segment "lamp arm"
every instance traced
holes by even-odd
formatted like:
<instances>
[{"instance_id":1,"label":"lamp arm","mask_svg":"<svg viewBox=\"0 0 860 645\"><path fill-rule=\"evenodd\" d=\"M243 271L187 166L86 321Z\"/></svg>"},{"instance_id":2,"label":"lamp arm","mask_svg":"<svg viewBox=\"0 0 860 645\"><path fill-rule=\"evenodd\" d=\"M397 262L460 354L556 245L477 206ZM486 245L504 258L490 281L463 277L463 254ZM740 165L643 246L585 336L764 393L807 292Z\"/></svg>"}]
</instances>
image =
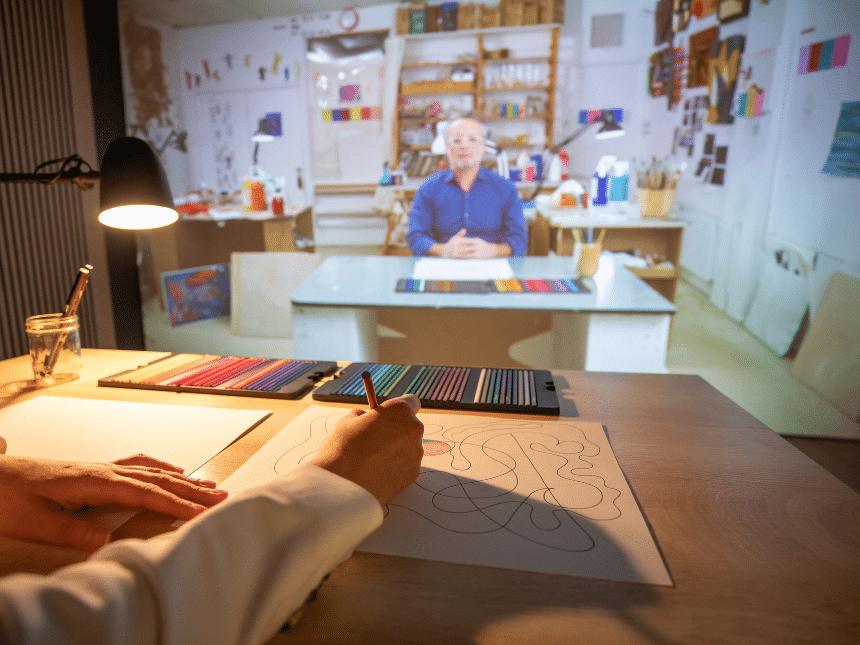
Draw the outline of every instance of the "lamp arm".
<instances>
[{"instance_id":1,"label":"lamp arm","mask_svg":"<svg viewBox=\"0 0 860 645\"><path fill-rule=\"evenodd\" d=\"M85 190L91 189L100 179L100 173L92 170L91 166L76 153L68 157L56 159L44 162L36 166L33 173L0 173L0 183L41 183L45 184L64 183L75 183L80 189ZM59 163L63 162L57 172L39 172L45 168Z\"/></svg>"},{"instance_id":2,"label":"lamp arm","mask_svg":"<svg viewBox=\"0 0 860 645\"><path fill-rule=\"evenodd\" d=\"M100 173L96 171L83 172L75 170L58 173L0 173L0 183L41 183L45 184L64 183L75 183L83 190L87 190L93 188L95 184L100 181Z\"/></svg>"},{"instance_id":3,"label":"lamp arm","mask_svg":"<svg viewBox=\"0 0 860 645\"><path fill-rule=\"evenodd\" d=\"M556 155L561 149L584 133L590 126L599 121L597 120L583 125L569 136L561 142L552 147L549 151L551 155ZM544 181L545 176L542 176L532 193L527 197L526 201L532 201L537 195L539 193Z\"/></svg>"}]
</instances>

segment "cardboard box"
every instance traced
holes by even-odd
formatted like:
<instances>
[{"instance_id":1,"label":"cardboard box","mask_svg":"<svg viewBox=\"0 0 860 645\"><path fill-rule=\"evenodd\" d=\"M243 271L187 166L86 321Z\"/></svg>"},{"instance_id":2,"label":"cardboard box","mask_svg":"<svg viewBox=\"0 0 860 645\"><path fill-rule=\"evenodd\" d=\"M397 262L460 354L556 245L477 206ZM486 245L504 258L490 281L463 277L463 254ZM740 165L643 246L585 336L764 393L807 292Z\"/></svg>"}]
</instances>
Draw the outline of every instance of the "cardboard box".
<instances>
[{"instance_id":1,"label":"cardboard box","mask_svg":"<svg viewBox=\"0 0 860 645\"><path fill-rule=\"evenodd\" d=\"M560 23L564 22L564 0L537 0L538 8L538 20L540 24Z\"/></svg>"},{"instance_id":2,"label":"cardboard box","mask_svg":"<svg viewBox=\"0 0 860 645\"><path fill-rule=\"evenodd\" d=\"M398 7L396 14L396 34L401 35L408 34L410 26L410 11L409 7Z\"/></svg>"},{"instance_id":3,"label":"cardboard box","mask_svg":"<svg viewBox=\"0 0 860 645\"><path fill-rule=\"evenodd\" d=\"M459 5L457 16L457 30L474 29L479 25L479 6L474 3L464 3Z\"/></svg>"},{"instance_id":4,"label":"cardboard box","mask_svg":"<svg viewBox=\"0 0 860 645\"><path fill-rule=\"evenodd\" d=\"M503 24L506 26L522 26L523 24L525 2L521 0L509 0L502 5L503 9Z\"/></svg>"},{"instance_id":5,"label":"cardboard box","mask_svg":"<svg viewBox=\"0 0 860 645\"><path fill-rule=\"evenodd\" d=\"M499 7L487 7L479 4L480 14L480 28L492 28L501 26L501 12Z\"/></svg>"}]
</instances>

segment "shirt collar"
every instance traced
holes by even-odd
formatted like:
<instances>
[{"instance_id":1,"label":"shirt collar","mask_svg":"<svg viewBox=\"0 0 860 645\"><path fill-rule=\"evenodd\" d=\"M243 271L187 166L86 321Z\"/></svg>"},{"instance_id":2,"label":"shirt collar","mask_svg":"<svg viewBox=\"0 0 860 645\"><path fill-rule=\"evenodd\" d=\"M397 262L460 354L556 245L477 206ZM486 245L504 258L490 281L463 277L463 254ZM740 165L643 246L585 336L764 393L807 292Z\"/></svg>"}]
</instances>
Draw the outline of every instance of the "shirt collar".
<instances>
[{"instance_id":1,"label":"shirt collar","mask_svg":"<svg viewBox=\"0 0 860 645\"><path fill-rule=\"evenodd\" d=\"M444 180L449 183L457 184L455 175L452 169L446 168L443 172L444 174ZM486 173L490 171L483 166L479 166L478 172L475 181L479 180L484 181L486 178Z\"/></svg>"}]
</instances>

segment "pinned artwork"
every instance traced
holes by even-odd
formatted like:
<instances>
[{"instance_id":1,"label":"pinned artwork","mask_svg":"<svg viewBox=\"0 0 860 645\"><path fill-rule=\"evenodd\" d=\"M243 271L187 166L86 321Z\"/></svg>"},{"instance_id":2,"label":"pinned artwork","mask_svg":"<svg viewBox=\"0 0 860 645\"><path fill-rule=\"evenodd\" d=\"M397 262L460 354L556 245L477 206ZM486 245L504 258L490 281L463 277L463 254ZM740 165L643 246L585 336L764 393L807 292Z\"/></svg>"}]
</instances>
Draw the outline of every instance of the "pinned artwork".
<instances>
[{"instance_id":1,"label":"pinned artwork","mask_svg":"<svg viewBox=\"0 0 860 645\"><path fill-rule=\"evenodd\" d=\"M658 46L664 43L672 43L673 34L673 4L674 0L658 0L655 7L655 30L654 45Z\"/></svg>"},{"instance_id":2,"label":"pinned artwork","mask_svg":"<svg viewBox=\"0 0 860 645\"><path fill-rule=\"evenodd\" d=\"M686 30L689 24L691 13L692 0L673 0L673 31L676 33Z\"/></svg>"},{"instance_id":3,"label":"pinned artwork","mask_svg":"<svg viewBox=\"0 0 860 645\"><path fill-rule=\"evenodd\" d=\"M831 149L822 171L827 174L848 177L860 177L860 102L843 102L837 124Z\"/></svg>"},{"instance_id":4,"label":"pinned artwork","mask_svg":"<svg viewBox=\"0 0 860 645\"><path fill-rule=\"evenodd\" d=\"M345 121L378 120L382 119L382 110L380 106L370 106L366 107L358 107L335 109L322 109L322 119L324 122Z\"/></svg>"},{"instance_id":5,"label":"pinned artwork","mask_svg":"<svg viewBox=\"0 0 860 645\"><path fill-rule=\"evenodd\" d=\"M339 98L340 102L353 102L361 100L361 90L360 85L356 84L348 85L340 86L339 91Z\"/></svg>"},{"instance_id":6,"label":"pinned artwork","mask_svg":"<svg viewBox=\"0 0 860 645\"><path fill-rule=\"evenodd\" d=\"M748 88L739 94L736 115L738 117L752 117L761 115L764 98L764 91L754 83Z\"/></svg>"},{"instance_id":7,"label":"pinned artwork","mask_svg":"<svg viewBox=\"0 0 860 645\"><path fill-rule=\"evenodd\" d=\"M615 122L622 123L623 121L624 110L621 108L613 108L609 110L596 109L598 110L580 110L579 113L578 123L582 125L594 123L596 121L600 120L603 112L612 110Z\"/></svg>"},{"instance_id":8,"label":"pinned artwork","mask_svg":"<svg viewBox=\"0 0 860 645\"><path fill-rule=\"evenodd\" d=\"M719 0L717 11L719 22L724 24L745 17L749 14L750 0Z\"/></svg>"},{"instance_id":9,"label":"pinned artwork","mask_svg":"<svg viewBox=\"0 0 860 645\"><path fill-rule=\"evenodd\" d=\"M850 40L850 35L846 34L838 38L807 45L801 48L797 72L799 75L836 68L844 67L847 62Z\"/></svg>"},{"instance_id":10,"label":"pinned artwork","mask_svg":"<svg viewBox=\"0 0 860 645\"><path fill-rule=\"evenodd\" d=\"M230 299L229 264L219 264L208 266L162 273L162 282L163 294L171 327L198 321L228 316L230 315Z\"/></svg>"},{"instance_id":11,"label":"pinned artwork","mask_svg":"<svg viewBox=\"0 0 860 645\"><path fill-rule=\"evenodd\" d=\"M710 70L710 50L712 45L719 41L719 28L717 26L690 35L689 42L687 87L707 86Z\"/></svg>"},{"instance_id":12,"label":"pinned artwork","mask_svg":"<svg viewBox=\"0 0 860 645\"><path fill-rule=\"evenodd\" d=\"M669 97L668 106L668 110L680 103L682 91L685 84L687 64L686 49L679 47L675 47L673 53L672 91Z\"/></svg>"},{"instance_id":13,"label":"pinned artwork","mask_svg":"<svg viewBox=\"0 0 860 645\"><path fill-rule=\"evenodd\" d=\"M708 84L710 104L706 119L708 123L717 124L730 124L734 122L734 116L732 109L742 53L745 45L745 37L741 35L733 35L720 42L712 44L710 51L710 71Z\"/></svg>"},{"instance_id":14,"label":"pinned artwork","mask_svg":"<svg viewBox=\"0 0 860 645\"><path fill-rule=\"evenodd\" d=\"M666 48L651 55L649 69L649 92L652 97L660 97L670 93L670 87L672 83L674 59L674 53L672 48Z\"/></svg>"},{"instance_id":15,"label":"pinned artwork","mask_svg":"<svg viewBox=\"0 0 860 645\"><path fill-rule=\"evenodd\" d=\"M692 15L699 20L712 15L717 12L718 0L693 0L691 10Z\"/></svg>"}]
</instances>

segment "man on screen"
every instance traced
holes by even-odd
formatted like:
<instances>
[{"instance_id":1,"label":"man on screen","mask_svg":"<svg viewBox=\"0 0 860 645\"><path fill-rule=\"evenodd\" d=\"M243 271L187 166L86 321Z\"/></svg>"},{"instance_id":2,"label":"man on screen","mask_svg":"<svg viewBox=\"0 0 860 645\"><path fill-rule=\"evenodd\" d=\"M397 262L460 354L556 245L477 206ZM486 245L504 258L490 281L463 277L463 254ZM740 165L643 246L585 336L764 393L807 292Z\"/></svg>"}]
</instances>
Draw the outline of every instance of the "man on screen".
<instances>
[{"instance_id":1,"label":"man on screen","mask_svg":"<svg viewBox=\"0 0 860 645\"><path fill-rule=\"evenodd\" d=\"M446 131L446 154L450 167L428 177L416 193L411 212L407 242L414 255L453 258L493 258L524 255L527 247L527 231L519 193L511 181L480 165L486 147L484 127L477 119L467 116L453 121Z\"/></svg>"}]
</instances>

